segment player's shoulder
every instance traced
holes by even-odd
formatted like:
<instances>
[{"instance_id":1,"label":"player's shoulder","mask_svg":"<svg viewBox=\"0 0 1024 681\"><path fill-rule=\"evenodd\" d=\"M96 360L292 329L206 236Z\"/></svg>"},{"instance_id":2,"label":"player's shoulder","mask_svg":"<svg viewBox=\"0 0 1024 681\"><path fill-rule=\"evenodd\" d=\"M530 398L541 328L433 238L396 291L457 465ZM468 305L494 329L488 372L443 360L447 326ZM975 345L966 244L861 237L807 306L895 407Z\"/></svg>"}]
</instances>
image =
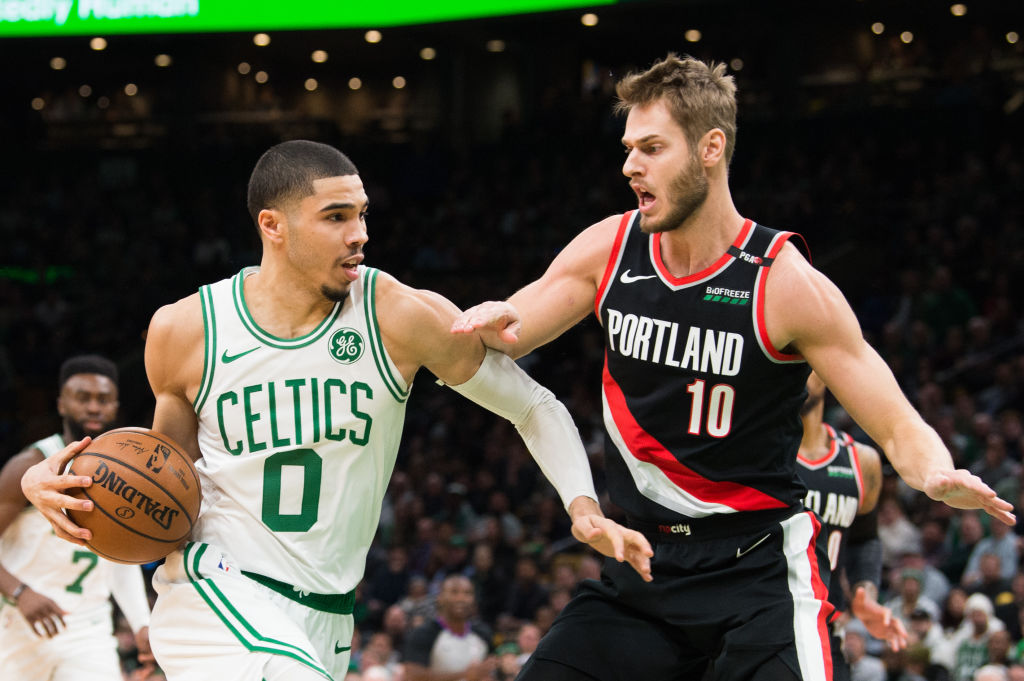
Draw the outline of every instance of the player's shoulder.
<instances>
[{"instance_id":1,"label":"player's shoulder","mask_svg":"<svg viewBox=\"0 0 1024 681\"><path fill-rule=\"evenodd\" d=\"M378 322L384 325L395 323L406 325L414 325L418 322L424 322L440 314L453 319L459 312L458 307L444 296L432 290L415 288L404 283L388 273L378 270L377 281L375 288L375 306L378 312Z\"/></svg>"},{"instance_id":2,"label":"player's shoulder","mask_svg":"<svg viewBox=\"0 0 1024 681\"><path fill-rule=\"evenodd\" d=\"M173 338L180 341L193 336L202 338L204 326L201 297L198 292L169 304L163 305L156 310L151 319L148 336L162 338Z\"/></svg>"}]
</instances>

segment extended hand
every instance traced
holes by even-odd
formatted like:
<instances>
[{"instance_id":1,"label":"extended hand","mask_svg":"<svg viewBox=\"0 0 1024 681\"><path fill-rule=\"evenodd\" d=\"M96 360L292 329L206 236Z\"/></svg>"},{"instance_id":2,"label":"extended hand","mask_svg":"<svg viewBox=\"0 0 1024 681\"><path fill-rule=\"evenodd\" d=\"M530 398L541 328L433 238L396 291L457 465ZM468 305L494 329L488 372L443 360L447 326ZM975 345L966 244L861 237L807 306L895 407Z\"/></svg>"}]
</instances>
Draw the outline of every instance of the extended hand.
<instances>
[{"instance_id":1,"label":"extended hand","mask_svg":"<svg viewBox=\"0 0 1024 681\"><path fill-rule=\"evenodd\" d=\"M894 652L907 647L907 631L899 618L893 617L890 609L879 604L875 599L868 596L864 587L857 587L851 606L851 611L865 626L868 632L874 637L885 641Z\"/></svg>"},{"instance_id":2,"label":"extended hand","mask_svg":"<svg viewBox=\"0 0 1024 681\"><path fill-rule=\"evenodd\" d=\"M578 540L587 544L605 556L613 557L620 562L627 561L645 581L649 582L653 579L650 560L653 554L650 544L641 533L624 527L600 514L580 514L573 517L572 533Z\"/></svg>"},{"instance_id":3,"label":"extended hand","mask_svg":"<svg viewBox=\"0 0 1024 681\"><path fill-rule=\"evenodd\" d=\"M1008 525L1015 525L1016 519L1012 512L1013 506L1008 502L999 498L994 491L979 478L963 468L952 471L936 471L930 474L925 482L924 491L932 499L941 501L954 508L967 509L981 509L990 515Z\"/></svg>"},{"instance_id":4,"label":"extended hand","mask_svg":"<svg viewBox=\"0 0 1024 681\"><path fill-rule=\"evenodd\" d=\"M91 538L91 532L74 524L62 511L66 508L83 511L92 511L93 501L80 499L64 494L68 489L86 487L92 484L92 479L87 476L66 475L60 473L70 459L86 448L92 439L86 436L83 440L72 442L60 452L30 467L22 477L21 486L25 496L43 515L52 525L57 536L76 544L83 545Z\"/></svg>"},{"instance_id":5,"label":"extended hand","mask_svg":"<svg viewBox=\"0 0 1024 681\"><path fill-rule=\"evenodd\" d=\"M20 595L17 601L17 608L22 614L36 635L51 638L57 634L65 624L63 618L67 613L60 608L54 601L39 593L29 588Z\"/></svg>"},{"instance_id":6,"label":"extended hand","mask_svg":"<svg viewBox=\"0 0 1024 681\"><path fill-rule=\"evenodd\" d=\"M489 330L495 333L500 341L511 344L518 341L521 325L518 311L509 303L502 301L488 301L472 307L465 311L454 320L450 329L452 333L470 333Z\"/></svg>"}]
</instances>

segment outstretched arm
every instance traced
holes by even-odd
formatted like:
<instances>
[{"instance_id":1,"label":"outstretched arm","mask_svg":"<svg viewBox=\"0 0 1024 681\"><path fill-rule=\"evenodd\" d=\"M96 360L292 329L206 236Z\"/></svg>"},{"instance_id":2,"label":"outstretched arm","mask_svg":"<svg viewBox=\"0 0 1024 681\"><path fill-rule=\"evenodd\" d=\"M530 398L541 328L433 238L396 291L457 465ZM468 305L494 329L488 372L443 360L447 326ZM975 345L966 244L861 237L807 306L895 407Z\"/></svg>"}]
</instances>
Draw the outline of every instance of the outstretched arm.
<instances>
[{"instance_id":1,"label":"outstretched arm","mask_svg":"<svg viewBox=\"0 0 1024 681\"><path fill-rule=\"evenodd\" d=\"M621 216L612 216L583 231L559 253L542 277L519 290L506 301L489 301L475 306L458 315L449 328L456 335L478 333L485 344L515 357L523 356L536 348L553 340L587 316L593 309L598 288L609 258Z\"/></svg>"},{"instance_id":2,"label":"outstretched arm","mask_svg":"<svg viewBox=\"0 0 1024 681\"><path fill-rule=\"evenodd\" d=\"M588 460L577 430L566 408L552 393L531 378L507 356L493 350L486 350L478 337L448 332L459 309L439 295L406 287L388 277L378 284L378 296L387 296L390 315L381 321L382 334L388 351L408 381L418 366L424 366L455 391L513 423L542 471L558 492L573 521L573 534L603 553L629 562L646 579L650 578L650 557L653 553L643 535L604 518L598 507Z\"/></svg>"},{"instance_id":3,"label":"outstretched arm","mask_svg":"<svg viewBox=\"0 0 1024 681\"><path fill-rule=\"evenodd\" d=\"M787 245L780 253L768 276L766 311L768 334L774 346L802 354L854 419L882 449L905 482L912 487L955 508L979 508L1005 523L1014 524L1011 504L998 498L993 490L967 470L954 468L951 456L934 429L928 426L902 393L889 367L864 339L853 311L836 286L809 265L792 245Z\"/></svg>"}]
</instances>

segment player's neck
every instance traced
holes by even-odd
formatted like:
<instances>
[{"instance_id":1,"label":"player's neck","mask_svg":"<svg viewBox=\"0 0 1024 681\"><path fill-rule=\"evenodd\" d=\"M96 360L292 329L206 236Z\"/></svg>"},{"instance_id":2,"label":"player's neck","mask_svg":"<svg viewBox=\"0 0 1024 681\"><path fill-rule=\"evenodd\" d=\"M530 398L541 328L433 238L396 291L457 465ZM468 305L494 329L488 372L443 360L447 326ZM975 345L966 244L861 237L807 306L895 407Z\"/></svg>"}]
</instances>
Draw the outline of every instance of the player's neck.
<instances>
[{"instance_id":1,"label":"player's neck","mask_svg":"<svg viewBox=\"0 0 1024 681\"><path fill-rule=\"evenodd\" d=\"M743 227L745 220L734 207L726 189L724 196L712 193L702 207L676 229L662 233L660 243L662 261L673 276L683 277L705 270L719 260L736 239Z\"/></svg>"},{"instance_id":2,"label":"player's neck","mask_svg":"<svg viewBox=\"0 0 1024 681\"><path fill-rule=\"evenodd\" d=\"M316 328L336 305L324 297L322 293L309 287L298 286L286 273L264 264L257 272L246 277L243 282L243 296L250 315L261 329L278 337L287 339L301 337Z\"/></svg>"},{"instance_id":3,"label":"player's neck","mask_svg":"<svg viewBox=\"0 0 1024 681\"><path fill-rule=\"evenodd\" d=\"M822 421L820 414L813 413L803 416L803 434L799 448L799 454L804 460L815 462L827 456L830 450L828 433Z\"/></svg>"}]
</instances>

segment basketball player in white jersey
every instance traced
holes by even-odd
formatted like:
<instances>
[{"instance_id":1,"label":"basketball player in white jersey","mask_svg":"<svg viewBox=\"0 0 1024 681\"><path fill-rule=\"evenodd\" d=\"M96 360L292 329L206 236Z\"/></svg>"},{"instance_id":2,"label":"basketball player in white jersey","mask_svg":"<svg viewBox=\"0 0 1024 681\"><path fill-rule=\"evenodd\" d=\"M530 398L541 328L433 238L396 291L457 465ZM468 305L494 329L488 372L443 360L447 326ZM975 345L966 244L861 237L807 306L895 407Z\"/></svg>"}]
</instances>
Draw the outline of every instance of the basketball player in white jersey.
<instances>
[{"instance_id":1,"label":"basketball player in white jersey","mask_svg":"<svg viewBox=\"0 0 1024 681\"><path fill-rule=\"evenodd\" d=\"M118 408L117 369L111 360L90 354L69 358L61 367L57 407L63 421L63 431L34 443L8 461L0 473L0 623L0 679L24 681L117 681L122 678L109 598L113 595L136 635L140 662L149 669L153 666L148 639L149 606L140 567L108 562L84 547L58 539L45 517L27 502L19 483L25 469L64 450L67 443L104 432L114 422Z\"/></svg>"},{"instance_id":2,"label":"basketball player in white jersey","mask_svg":"<svg viewBox=\"0 0 1024 681\"><path fill-rule=\"evenodd\" d=\"M352 607L399 444L406 401L421 366L462 394L513 422L570 512L575 535L609 556L628 558L643 578L649 577L650 546L643 537L601 516L582 444L566 409L501 353L487 352L479 339L447 333L459 310L440 295L407 287L385 273L363 265L368 198L354 164L335 148L313 142L293 141L274 146L261 157L250 178L247 202L263 243L262 263L156 312L147 339L146 368L156 401L153 426L189 449L203 482L203 505L191 544L170 556L153 578L159 597L153 613L152 647L169 681L342 679L347 671L353 630ZM60 508L89 508L59 491L89 479L58 477L54 466L36 466L22 480L29 500L41 507L63 537L78 541L89 534L60 514Z\"/></svg>"}]
</instances>

